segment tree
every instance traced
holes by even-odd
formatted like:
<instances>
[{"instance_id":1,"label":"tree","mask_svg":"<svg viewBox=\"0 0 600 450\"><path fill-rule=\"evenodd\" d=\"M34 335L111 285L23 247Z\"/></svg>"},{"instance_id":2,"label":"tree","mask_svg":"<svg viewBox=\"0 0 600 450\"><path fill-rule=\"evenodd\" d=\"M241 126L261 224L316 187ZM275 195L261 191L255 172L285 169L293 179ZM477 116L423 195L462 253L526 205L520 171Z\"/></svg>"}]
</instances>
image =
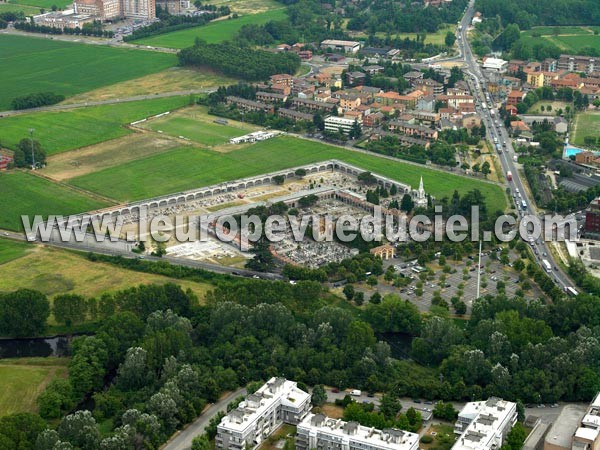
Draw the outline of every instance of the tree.
<instances>
[{"instance_id":1,"label":"tree","mask_svg":"<svg viewBox=\"0 0 600 450\"><path fill-rule=\"evenodd\" d=\"M322 406L327 400L327 395L323 385L315 385L313 389L311 399L311 403L315 406Z\"/></svg>"},{"instance_id":2,"label":"tree","mask_svg":"<svg viewBox=\"0 0 600 450\"><path fill-rule=\"evenodd\" d=\"M85 449L93 449L99 447L100 435L96 422L90 411L86 410L81 410L65 417L61 422L57 430L61 440L69 442L75 447Z\"/></svg>"},{"instance_id":3,"label":"tree","mask_svg":"<svg viewBox=\"0 0 600 450\"><path fill-rule=\"evenodd\" d=\"M490 165L488 161L484 161L482 165L481 166L481 173L486 177L491 172L490 167Z\"/></svg>"},{"instance_id":4,"label":"tree","mask_svg":"<svg viewBox=\"0 0 600 450\"><path fill-rule=\"evenodd\" d=\"M403 211L407 212L411 212L414 208L414 202L411 197L410 194L404 194L401 201L400 208Z\"/></svg>"},{"instance_id":5,"label":"tree","mask_svg":"<svg viewBox=\"0 0 600 450\"><path fill-rule=\"evenodd\" d=\"M380 304L382 299L382 297L380 293L378 292L374 292L369 299L369 303L374 304Z\"/></svg>"},{"instance_id":6,"label":"tree","mask_svg":"<svg viewBox=\"0 0 600 450\"><path fill-rule=\"evenodd\" d=\"M285 180L285 177L282 175L277 175L272 178L274 183L277 185L283 185Z\"/></svg>"},{"instance_id":7,"label":"tree","mask_svg":"<svg viewBox=\"0 0 600 450\"><path fill-rule=\"evenodd\" d=\"M300 178L305 177L307 173L306 169L300 168L295 171L295 175Z\"/></svg>"},{"instance_id":8,"label":"tree","mask_svg":"<svg viewBox=\"0 0 600 450\"><path fill-rule=\"evenodd\" d=\"M81 296L73 294L63 294L55 297L53 303L53 311L54 317L57 322L62 323L69 327L73 325L84 321L86 316L87 308L87 303L85 298Z\"/></svg>"},{"instance_id":9,"label":"tree","mask_svg":"<svg viewBox=\"0 0 600 450\"><path fill-rule=\"evenodd\" d=\"M37 291L26 289L20 289L13 292L4 294L0 294L0 335L6 336L23 337L40 335L45 329L50 310L49 302L45 295Z\"/></svg>"},{"instance_id":10,"label":"tree","mask_svg":"<svg viewBox=\"0 0 600 450\"><path fill-rule=\"evenodd\" d=\"M454 421L459 413L454 408L452 403L446 403L439 401L435 406L433 412L434 417L442 419L449 421Z\"/></svg>"},{"instance_id":11,"label":"tree","mask_svg":"<svg viewBox=\"0 0 600 450\"><path fill-rule=\"evenodd\" d=\"M364 184L369 185L376 184L377 180L375 176L370 172L361 172L357 177L358 181L362 182Z\"/></svg>"},{"instance_id":12,"label":"tree","mask_svg":"<svg viewBox=\"0 0 600 450\"><path fill-rule=\"evenodd\" d=\"M445 43L447 47L451 47L455 44L456 40L456 37L454 33L450 31L448 31L445 37Z\"/></svg>"},{"instance_id":13,"label":"tree","mask_svg":"<svg viewBox=\"0 0 600 450\"><path fill-rule=\"evenodd\" d=\"M395 418L402 408L400 401L396 397L391 394L386 393L381 397L380 406L379 410L387 420L395 419Z\"/></svg>"},{"instance_id":14,"label":"tree","mask_svg":"<svg viewBox=\"0 0 600 450\"><path fill-rule=\"evenodd\" d=\"M31 167L33 163L32 156L32 145L36 164L43 165L46 160L46 153L37 140L29 138L23 138L16 146L14 154L14 162L16 167Z\"/></svg>"},{"instance_id":15,"label":"tree","mask_svg":"<svg viewBox=\"0 0 600 450\"><path fill-rule=\"evenodd\" d=\"M506 450L521 450L523 446L525 440L527 436L527 433L523 426L520 422L517 422L508 434L505 442L502 448Z\"/></svg>"},{"instance_id":16,"label":"tree","mask_svg":"<svg viewBox=\"0 0 600 450\"><path fill-rule=\"evenodd\" d=\"M348 301L352 300L355 294L355 290L353 285L351 284L346 284L343 289L343 292L345 296Z\"/></svg>"},{"instance_id":17,"label":"tree","mask_svg":"<svg viewBox=\"0 0 600 450\"><path fill-rule=\"evenodd\" d=\"M362 130L361 125L357 122L359 121L355 120L349 132L349 137L352 139L356 139L360 138L362 134Z\"/></svg>"},{"instance_id":18,"label":"tree","mask_svg":"<svg viewBox=\"0 0 600 450\"><path fill-rule=\"evenodd\" d=\"M206 434L201 434L203 435L196 436L192 441L192 443L191 450L209 450L210 448L210 443Z\"/></svg>"},{"instance_id":19,"label":"tree","mask_svg":"<svg viewBox=\"0 0 600 450\"><path fill-rule=\"evenodd\" d=\"M378 284L378 280L376 276L372 275L368 277L367 282L368 285L373 287L377 285Z\"/></svg>"}]
</instances>

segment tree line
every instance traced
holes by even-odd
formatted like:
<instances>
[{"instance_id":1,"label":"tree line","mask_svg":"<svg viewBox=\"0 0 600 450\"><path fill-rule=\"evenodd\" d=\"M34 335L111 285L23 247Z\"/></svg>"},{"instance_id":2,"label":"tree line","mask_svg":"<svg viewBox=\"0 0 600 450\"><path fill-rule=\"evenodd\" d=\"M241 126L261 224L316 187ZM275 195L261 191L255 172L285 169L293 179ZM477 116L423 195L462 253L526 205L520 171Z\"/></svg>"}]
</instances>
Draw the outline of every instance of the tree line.
<instances>
[{"instance_id":1,"label":"tree line","mask_svg":"<svg viewBox=\"0 0 600 450\"><path fill-rule=\"evenodd\" d=\"M51 92L43 92L41 93L33 93L13 98L11 104L12 109L19 110L51 105L61 102L65 99L64 95Z\"/></svg>"}]
</instances>

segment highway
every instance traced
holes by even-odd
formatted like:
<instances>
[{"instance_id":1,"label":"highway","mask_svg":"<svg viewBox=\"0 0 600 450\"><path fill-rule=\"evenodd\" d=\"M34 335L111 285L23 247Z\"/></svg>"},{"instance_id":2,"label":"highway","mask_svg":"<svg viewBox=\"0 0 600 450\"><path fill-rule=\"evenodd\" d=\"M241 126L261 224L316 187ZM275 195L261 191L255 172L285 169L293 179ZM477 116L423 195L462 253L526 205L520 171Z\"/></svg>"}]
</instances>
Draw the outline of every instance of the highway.
<instances>
[{"instance_id":1,"label":"highway","mask_svg":"<svg viewBox=\"0 0 600 450\"><path fill-rule=\"evenodd\" d=\"M533 201L530 197L529 191L525 189L518 170L519 166L515 161L516 154L507 130L503 122L497 118L497 110L486 93L486 78L472 52L468 39L467 31L474 14L474 0L471 0L460 23L458 44L460 48L460 53L464 56L465 66L464 71L468 74L467 79L476 103L476 109L485 124L490 142L500 144L502 150L498 154L505 177L509 171L512 175L512 181L508 181L511 194L516 204L516 208L520 216L537 214ZM548 260L552 268L551 272L548 274L561 289L575 285L557 263L546 241L541 237L536 241L529 241L538 264L543 267L542 260Z\"/></svg>"}]
</instances>

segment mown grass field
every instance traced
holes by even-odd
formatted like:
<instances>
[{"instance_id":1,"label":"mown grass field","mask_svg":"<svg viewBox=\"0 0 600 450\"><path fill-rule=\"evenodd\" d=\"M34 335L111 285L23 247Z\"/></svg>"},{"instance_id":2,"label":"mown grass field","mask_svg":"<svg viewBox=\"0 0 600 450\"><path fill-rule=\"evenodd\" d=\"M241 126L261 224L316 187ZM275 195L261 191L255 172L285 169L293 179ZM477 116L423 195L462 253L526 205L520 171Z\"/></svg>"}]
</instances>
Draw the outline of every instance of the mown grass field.
<instances>
[{"instance_id":1,"label":"mown grass field","mask_svg":"<svg viewBox=\"0 0 600 450\"><path fill-rule=\"evenodd\" d=\"M33 6L40 8L45 8L43 9L50 10L54 5L59 9L64 9L68 6L73 4L73 0L8 0L9 3L14 4Z\"/></svg>"},{"instance_id":2,"label":"mown grass field","mask_svg":"<svg viewBox=\"0 0 600 450\"><path fill-rule=\"evenodd\" d=\"M535 27L529 30L522 32L521 38L527 44L531 46L542 40L555 45L565 52L576 54L584 47L591 47L600 50L600 35L596 35L597 27L579 26L570 26L558 27L545 26L541 27Z\"/></svg>"},{"instance_id":3,"label":"mown grass field","mask_svg":"<svg viewBox=\"0 0 600 450\"><path fill-rule=\"evenodd\" d=\"M426 33L425 43L437 45L445 45L445 38L448 31L454 32L456 29L456 25L442 25L439 30L434 33ZM417 36L417 33L396 33L391 35L392 38L396 38L403 39L408 38L412 40L415 40ZM366 33L360 32L352 32L351 35L357 38L366 38ZM376 36L382 38L386 37L386 32L376 32Z\"/></svg>"},{"instance_id":4,"label":"mown grass field","mask_svg":"<svg viewBox=\"0 0 600 450\"><path fill-rule=\"evenodd\" d=\"M579 113L576 118L574 129L571 141L574 145L584 146L585 142L584 140L586 136L591 136L600 137L600 112L586 112L584 113Z\"/></svg>"},{"instance_id":5,"label":"mown grass field","mask_svg":"<svg viewBox=\"0 0 600 450\"><path fill-rule=\"evenodd\" d=\"M107 206L104 202L86 196L71 189L31 174L19 171L15 172L0 173L0 209L2 213L0 217L0 228L15 230L23 230L21 215L41 215L45 217L49 215L62 215L73 214L96 209ZM15 281L10 276L7 280Z\"/></svg>"},{"instance_id":6,"label":"mown grass field","mask_svg":"<svg viewBox=\"0 0 600 450\"><path fill-rule=\"evenodd\" d=\"M5 12L17 12L22 11L26 15L34 15L40 13L40 9L39 7L23 5L10 3L0 3L0 13Z\"/></svg>"},{"instance_id":7,"label":"mown grass field","mask_svg":"<svg viewBox=\"0 0 600 450\"><path fill-rule=\"evenodd\" d=\"M88 260L81 254L51 247L36 246L32 246L28 254L5 264L1 266L3 275L0 279L0 291L10 291L20 288L26 288L35 289L45 294L52 300L54 296L62 294L78 294L87 297L97 297L106 292L114 292L142 284L163 284L170 282L180 285L184 289L190 288L202 302L207 291L212 287L208 284L174 279L163 276L137 272L98 262L92 262ZM51 316L50 324L56 324Z\"/></svg>"},{"instance_id":8,"label":"mown grass field","mask_svg":"<svg viewBox=\"0 0 600 450\"><path fill-rule=\"evenodd\" d=\"M229 120L227 125L214 123L216 117L208 115L206 107L198 106L194 107L181 109L173 114L149 121L142 126L158 132L176 137L183 137L202 145L211 147L227 143L230 138L243 135L249 132L257 130L258 127L245 123Z\"/></svg>"},{"instance_id":9,"label":"mown grass field","mask_svg":"<svg viewBox=\"0 0 600 450\"><path fill-rule=\"evenodd\" d=\"M0 80L0 110L10 109L11 100L18 96L38 92L52 92L69 96L130 79L161 71L177 63L176 56L172 54L116 48L100 45L90 45L73 43L42 38L11 35L0 35Z\"/></svg>"},{"instance_id":10,"label":"mown grass field","mask_svg":"<svg viewBox=\"0 0 600 450\"><path fill-rule=\"evenodd\" d=\"M231 39L244 25L253 24L260 25L272 20L282 20L286 17L285 8L279 8L255 14L244 15L234 19L226 19L214 21L207 25L172 32L138 40L133 42L140 44L161 47L181 49L193 45L196 38L197 37L209 43L216 43Z\"/></svg>"},{"instance_id":11,"label":"mown grass field","mask_svg":"<svg viewBox=\"0 0 600 450\"><path fill-rule=\"evenodd\" d=\"M124 201L146 198L259 174L332 158L336 158L359 166L365 169L417 186L421 175L423 175L426 191L437 197L451 196L455 189L461 194L477 187L486 196L489 208L494 210L506 208L505 194L499 186L438 171L350 151L321 143L290 137L281 137L239 148L227 153L217 153L209 150L185 148L170 151L72 179L71 184Z\"/></svg>"},{"instance_id":12,"label":"mown grass field","mask_svg":"<svg viewBox=\"0 0 600 450\"><path fill-rule=\"evenodd\" d=\"M21 257L27 253L28 247L26 243L11 240L7 239L0 239L0 264L3 264Z\"/></svg>"},{"instance_id":13,"label":"mown grass field","mask_svg":"<svg viewBox=\"0 0 600 450\"><path fill-rule=\"evenodd\" d=\"M35 129L34 138L38 140L49 156L57 153L94 144L129 134L131 131L123 127L123 125L143 118L183 106L188 103L188 97L167 97L148 100L112 104L89 107L84 107L71 110L38 112L8 117L0 119L0 141L5 146L13 149L22 138L28 137L30 127Z\"/></svg>"},{"instance_id":14,"label":"mown grass field","mask_svg":"<svg viewBox=\"0 0 600 450\"><path fill-rule=\"evenodd\" d=\"M37 412L37 399L48 383L54 379L67 376L67 365L69 360L64 358L47 357L49 358L26 358L0 359L0 412L0 416L23 412Z\"/></svg>"}]
</instances>

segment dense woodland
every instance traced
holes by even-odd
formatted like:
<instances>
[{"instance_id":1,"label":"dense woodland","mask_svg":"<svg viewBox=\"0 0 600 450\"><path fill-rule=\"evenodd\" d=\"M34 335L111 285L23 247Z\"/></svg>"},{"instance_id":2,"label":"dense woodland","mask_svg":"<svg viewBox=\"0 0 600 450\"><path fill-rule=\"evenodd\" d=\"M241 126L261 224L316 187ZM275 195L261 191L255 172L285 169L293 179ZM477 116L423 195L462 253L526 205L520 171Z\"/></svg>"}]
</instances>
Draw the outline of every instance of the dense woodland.
<instances>
[{"instance_id":1,"label":"dense woodland","mask_svg":"<svg viewBox=\"0 0 600 450\"><path fill-rule=\"evenodd\" d=\"M256 50L249 47L241 47L230 42L225 42L217 44L209 44L198 39L194 46L183 49L178 54L180 64L184 66L205 66L229 76L250 81L263 80L274 74L283 73L294 74L300 68L300 59L296 54L287 52L275 53L262 50Z\"/></svg>"},{"instance_id":2,"label":"dense woodland","mask_svg":"<svg viewBox=\"0 0 600 450\"><path fill-rule=\"evenodd\" d=\"M476 7L486 17L492 17L499 16L503 24L516 24L522 29L528 29L534 26L543 25L552 26L559 25L600 25L600 3L595 0L506 0L502 1L492 0L477 0Z\"/></svg>"}]
</instances>

